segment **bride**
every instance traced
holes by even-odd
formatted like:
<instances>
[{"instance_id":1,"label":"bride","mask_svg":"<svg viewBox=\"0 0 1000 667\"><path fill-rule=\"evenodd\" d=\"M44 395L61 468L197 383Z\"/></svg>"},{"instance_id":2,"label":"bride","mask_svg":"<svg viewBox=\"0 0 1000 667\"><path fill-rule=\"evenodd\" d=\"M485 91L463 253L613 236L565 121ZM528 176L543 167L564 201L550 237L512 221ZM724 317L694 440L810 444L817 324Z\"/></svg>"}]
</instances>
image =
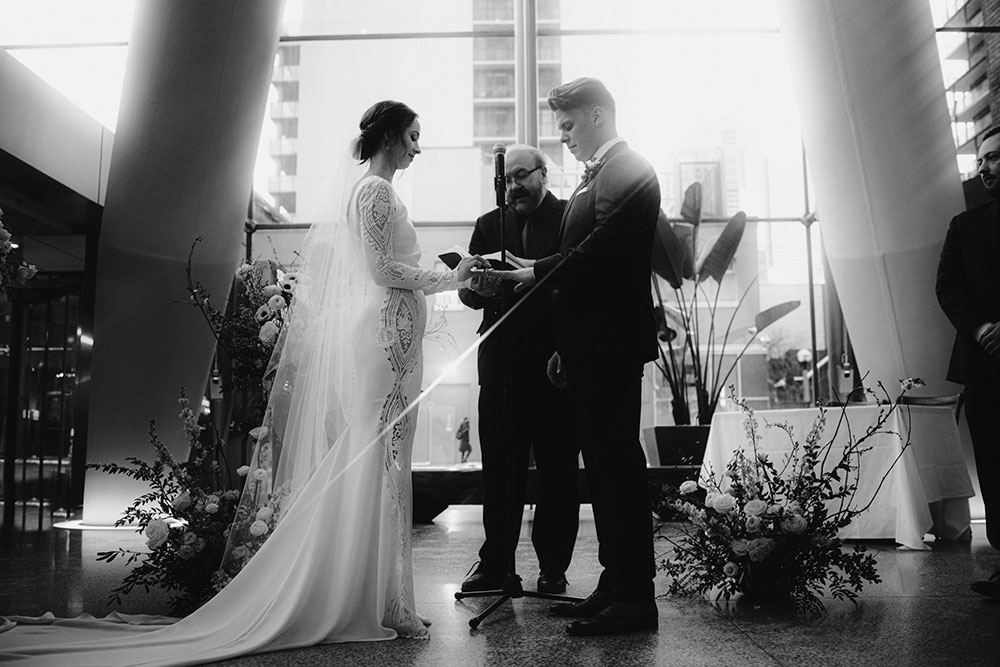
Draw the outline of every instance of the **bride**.
<instances>
[{"instance_id":1,"label":"bride","mask_svg":"<svg viewBox=\"0 0 1000 667\"><path fill-rule=\"evenodd\" d=\"M315 225L306 236L300 280L289 321L279 339L271 364L273 382L262 432L256 445L236 519L229 530L223 590L203 607L171 626L123 639L79 641L0 650L0 661L23 659L25 664L66 665L188 665L241 655L326 643L428 636L427 622L417 614L413 594L411 547L411 452L416 418L415 403L422 382L422 341L426 317L424 294L454 289L466 283L482 258L466 257L454 271L438 272L418 269L420 252L414 228L391 182L397 171L407 168L419 152L420 125L416 113L403 103L383 100L364 112L352 156L368 169L360 179L335 184L334 221Z\"/></svg>"}]
</instances>

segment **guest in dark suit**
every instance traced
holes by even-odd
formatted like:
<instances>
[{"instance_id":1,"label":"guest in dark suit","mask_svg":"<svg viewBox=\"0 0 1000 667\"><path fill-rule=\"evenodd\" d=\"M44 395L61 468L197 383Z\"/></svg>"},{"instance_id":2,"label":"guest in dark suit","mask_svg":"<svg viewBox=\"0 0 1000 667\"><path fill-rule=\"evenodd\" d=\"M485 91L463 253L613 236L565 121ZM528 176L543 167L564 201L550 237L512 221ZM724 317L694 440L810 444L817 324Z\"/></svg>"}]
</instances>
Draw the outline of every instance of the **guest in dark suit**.
<instances>
[{"instance_id":1,"label":"guest in dark suit","mask_svg":"<svg viewBox=\"0 0 1000 667\"><path fill-rule=\"evenodd\" d=\"M548 364L552 381L567 387L573 404L599 541L599 561L604 568L596 590L583 602L555 604L552 614L581 618L566 627L572 635L616 634L658 628L653 582L655 574L650 504L645 458L638 439L643 365L656 357L657 346L650 286L650 259L655 226L660 210L660 188L652 166L617 136L614 99L601 81L585 77L555 88L548 99L563 141L577 159L586 163L585 177L568 202L563 216L559 252L516 271L499 272L502 277L520 281L519 290L536 282L554 292L556 351Z\"/></svg>"},{"instance_id":2,"label":"guest in dark suit","mask_svg":"<svg viewBox=\"0 0 1000 667\"><path fill-rule=\"evenodd\" d=\"M548 293L514 293L512 283L477 277L471 289L460 289L459 297L467 306L484 311L479 333L484 335L507 312L509 317L481 343L478 351L479 393L479 431L483 470L483 517L485 540L479 552L479 564L462 585L462 591L500 590L508 573L516 573L515 557L525 501L529 451L533 451L538 487L531 538L539 563L538 592L563 593L567 586L565 573L570 563L578 529L579 503L577 488L579 446L573 437L566 393L553 386L546 377L546 364L555 349L550 322L550 306ZM533 146L513 145L506 149L506 209L503 231L507 255L519 258L539 258L558 251L559 228L565 203L548 191L545 155ZM501 250L500 208L478 218L469 245L470 254L490 254Z\"/></svg>"},{"instance_id":3,"label":"guest in dark suit","mask_svg":"<svg viewBox=\"0 0 1000 667\"><path fill-rule=\"evenodd\" d=\"M977 165L982 182L994 200L955 216L949 226L938 266L936 292L940 305L956 329L956 334L947 379L964 385L964 407L973 446L982 497L985 506L987 538L993 547L1000 549L1000 204L1000 126L986 132L978 151ZM1000 597L1000 568L987 580L972 583L973 590L992 597Z\"/></svg>"}]
</instances>

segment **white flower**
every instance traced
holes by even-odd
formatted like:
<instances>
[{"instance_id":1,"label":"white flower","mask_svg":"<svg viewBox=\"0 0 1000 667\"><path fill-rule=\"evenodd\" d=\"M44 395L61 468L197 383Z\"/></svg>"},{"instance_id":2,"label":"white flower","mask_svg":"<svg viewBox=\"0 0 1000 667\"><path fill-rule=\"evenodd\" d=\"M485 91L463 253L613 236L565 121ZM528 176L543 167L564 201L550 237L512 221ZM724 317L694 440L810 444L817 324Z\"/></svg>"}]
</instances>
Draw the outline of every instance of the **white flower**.
<instances>
[{"instance_id":1,"label":"white flower","mask_svg":"<svg viewBox=\"0 0 1000 667\"><path fill-rule=\"evenodd\" d=\"M267 321L271 318L273 314L271 310L267 304L262 304L257 310L255 314L255 318L257 322L262 323Z\"/></svg>"},{"instance_id":2,"label":"white flower","mask_svg":"<svg viewBox=\"0 0 1000 667\"><path fill-rule=\"evenodd\" d=\"M153 519L147 525L143 532L146 537L146 544L149 549L156 549L167 541L169 534L169 525L162 519Z\"/></svg>"},{"instance_id":3,"label":"white flower","mask_svg":"<svg viewBox=\"0 0 1000 667\"><path fill-rule=\"evenodd\" d=\"M926 386L926 383L920 378L908 378L906 379L900 380L900 386L903 391L909 391L915 388Z\"/></svg>"},{"instance_id":4,"label":"white flower","mask_svg":"<svg viewBox=\"0 0 1000 667\"><path fill-rule=\"evenodd\" d=\"M288 280L286 276L286 279L280 282L279 287L285 292L290 294L294 294L297 289L297 282L293 280Z\"/></svg>"},{"instance_id":5,"label":"white flower","mask_svg":"<svg viewBox=\"0 0 1000 667\"><path fill-rule=\"evenodd\" d=\"M759 562L767 558L772 552L777 544L772 538L756 538L750 541L750 549L749 556L752 561Z\"/></svg>"},{"instance_id":6,"label":"white flower","mask_svg":"<svg viewBox=\"0 0 1000 667\"><path fill-rule=\"evenodd\" d=\"M706 507L712 507L716 498L721 494L712 491L708 491L705 498L704 503Z\"/></svg>"},{"instance_id":7,"label":"white flower","mask_svg":"<svg viewBox=\"0 0 1000 667\"><path fill-rule=\"evenodd\" d=\"M767 504L765 501L758 499L754 499L747 502L744 506L743 511L749 516L760 516L767 510Z\"/></svg>"},{"instance_id":8,"label":"white flower","mask_svg":"<svg viewBox=\"0 0 1000 667\"><path fill-rule=\"evenodd\" d=\"M173 499L172 504L173 508L179 511L182 511L189 508L192 504L190 493L185 490L179 494Z\"/></svg>"},{"instance_id":9,"label":"white flower","mask_svg":"<svg viewBox=\"0 0 1000 667\"><path fill-rule=\"evenodd\" d=\"M219 511L219 507L218 503L207 503L205 507L206 513L211 514L217 513Z\"/></svg>"},{"instance_id":10,"label":"white flower","mask_svg":"<svg viewBox=\"0 0 1000 667\"><path fill-rule=\"evenodd\" d=\"M247 475L250 471L249 465L241 465L236 471L238 475L242 477Z\"/></svg>"},{"instance_id":11,"label":"white flower","mask_svg":"<svg viewBox=\"0 0 1000 667\"><path fill-rule=\"evenodd\" d=\"M252 535L258 537L266 534L269 530L268 526L265 522L260 520L256 520L250 525L249 531Z\"/></svg>"},{"instance_id":12,"label":"white flower","mask_svg":"<svg viewBox=\"0 0 1000 667\"><path fill-rule=\"evenodd\" d=\"M273 515L273 508L266 506L259 509L256 514L256 520L265 522L269 522Z\"/></svg>"},{"instance_id":13,"label":"white flower","mask_svg":"<svg viewBox=\"0 0 1000 667\"><path fill-rule=\"evenodd\" d=\"M738 538L730 541L730 549L736 556L741 557L745 556L749 553L750 547L750 542L747 540L742 538Z\"/></svg>"},{"instance_id":14,"label":"white flower","mask_svg":"<svg viewBox=\"0 0 1000 667\"><path fill-rule=\"evenodd\" d=\"M728 561L723 567L723 574L728 577L732 578L736 578L739 574L740 570L739 566L736 562Z\"/></svg>"},{"instance_id":15,"label":"white flower","mask_svg":"<svg viewBox=\"0 0 1000 667\"><path fill-rule=\"evenodd\" d=\"M262 290L263 297L269 300L275 296L280 295L282 290L279 286L275 284L265 286Z\"/></svg>"},{"instance_id":16,"label":"white flower","mask_svg":"<svg viewBox=\"0 0 1000 667\"><path fill-rule=\"evenodd\" d=\"M286 308L287 304L284 297L279 294L277 295L271 296L268 300L267 304L272 311L276 313Z\"/></svg>"},{"instance_id":17,"label":"white flower","mask_svg":"<svg viewBox=\"0 0 1000 667\"><path fill-rule=\"evenodd\" d=\"M258 468L253 471L253 479L257 481L262 481L266 480L269 476L269 470L262 468Z\"/></svg>"},{"instance_id":18,"label":"white flower","mask_svg":"<svg viewBox=\"0 0 1000 667\"><path fill-rule=\"evenodd\" d=\"M252 272L252 267L250 264L244 263L237 269L236 274L237 279L241 280L245 280L248 275Z\"/></svg>"},{"instance_id":19,"label":"white flower","mask_svg":"<svg viewBox=\"0 0 1000 667\"><path fill-rule=\"evenodd\" d=\"M274 320L269 320L264 322L259 331L259 340L266 345L272 345L276 340L279 332L279 328Z\"/></svg>"},{"instance_id":20,"label":"white flower","mask_svg":"<svg viewBox=\"0 0 1000 667\"><path fill-rule=\"evenodd\" d=\"M781 529L785 532L793 534L800 534L805 531L808 525L808 521L802 516L798 514L792 514L785 517L781 522Z\"/></svg>"},{"instance_id":21,"label":"white flower","mask_svg":"<svg viewBox=\"0 0 1000 667\"><path fill-rule=\"evenodd\" d=\"M685 495L697 491L698 487L697 482L691 480L687 480L682 483L679 488L679 493Z\"/></svg>"},{"instance_id":22,"label":"white flower","mask_svg":"<svg viewBox=\"0 0 1000 667\"><path fill-rule=\"evenodd\" d=\"M745 524L746 527L749 532L756 532L760 530L764 521L758 516L752 515L747 517Z\"/></svg>"},{"instance_id":23,"label":"white flower","mask_svg":"<svg viewBox=\"0 0 1000 667\"><path fill-rule=\"evenodd\" d=\"M726 492L725 494L721 494L714 498L711 507L721 514L726 514L733 510L736 506L737 502L736 498Z\"/></svg>"}]
</instances>

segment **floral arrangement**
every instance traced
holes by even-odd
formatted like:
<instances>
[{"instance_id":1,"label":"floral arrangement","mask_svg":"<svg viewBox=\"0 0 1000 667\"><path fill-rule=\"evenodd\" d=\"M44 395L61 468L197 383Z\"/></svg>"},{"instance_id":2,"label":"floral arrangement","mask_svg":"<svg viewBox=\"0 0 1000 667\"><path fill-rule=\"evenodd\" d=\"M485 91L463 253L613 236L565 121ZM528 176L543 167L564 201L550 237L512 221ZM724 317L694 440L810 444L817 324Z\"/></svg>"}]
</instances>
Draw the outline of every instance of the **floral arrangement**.
<instances>
[{"instance_id":1,"label":"floral arrangement","mask_svg":"<svg viewBox=\"0 0 1000 667\"><path fill-rule=\"evenodd\" d=\"M153 586L177 593L169 598L170 609L177 615L185 615L198 608L216 593L214 575L222 559L226 543L228 528L235 517L240 494L237 480L232 479L226 464L223 443L217 439L211 441L185 394L180 391L180 415L191 452L187 461L177 461L158 438L154 422L150 423L150 441L157 455L152 464L131 456L125 460L132 466L114 464L88 464L88 468L97 469L113 475L123 475L150 485L150 491L136 498L114 525L119 526L132 525L145 536L148 552L122 548L97 554L97 561L111 562L120 557L126 558L126 565L141 562L126 575L122 584L113 590L108 599L108 604L120 604L121 597L139 586L148 592Z\"/></svg>"},{"instance_id":2,"label":"floral arrangement","mask_svg":"<svg viewBox=\"0 0 1000 667\"><path fill-rule=\"evenodd\" d=\"M38 270L35 265L19 260L12 261L10 254L14 247L11 233L3 226L3 210L0 208L0 289L10 284L25 284L35 276Z\"/></svg>"},{"instance_id":3,"label":"floral arrangement","mask_svg":"<svg viewBox=\"0 0 1000 667\"><path fill-rule=\"evenodd\" d=\"M846 420L846 407L841 408L836 430L844 429L849 437L842 447L820 440L827 421L827 409L822 407L803 443L796 440L789 425L765 423L765 427L785 430L792 444L791 452L778 464L756 449L761 439L761 428L745 401L732 397L745 413L745 429L750 446L735 451L721 478L712 471L698 482L687 479L662 502L686 520L679 524L681 535L672 537L659 530L659 537L670 542L673 548L658 564L670 579L668 594L706 594L712 592L727 600L737 592L792 596L800 613L819 615L825 611L819 596L828 589L833 598L855 601L865 582L880 583L874 556L861 546L845 551L837 534L871 506L874 496L863 507L855 503L861 459L870 446L866 443L877 433L889 433L884 427L905 392L924 383L919 378L901 381L902 393L892 402L880 382L877 390L860 389L879 400L878 420L862 434L855 436ZM909 443L909 436L902 440L901 451L879 482L879 488Z\"/></svg>"},{"instance_id":4,"label":"floral arrangement","mask_svg":"<svg viewBox=\"0 0 1000 667\"><path fill-rule=\"evenodd\" d=\"M239 392L263 393L263 380L266 368L279 334L286 321L289 306L301 280L304 288L305 277L293 272L288 272L268 260L242 264L236 271L236 297L225 311L221 311L212 305L210 295L203 285L193 278L192 261L195 248L202 238L198 236L192 245L186 268L187 289L191 305L197 307L208 324L219 346L232 363L232 384ZM248 415L248 420L255 425L260 424L260 409L257 414Z\"/></svg>"}]
</instances>

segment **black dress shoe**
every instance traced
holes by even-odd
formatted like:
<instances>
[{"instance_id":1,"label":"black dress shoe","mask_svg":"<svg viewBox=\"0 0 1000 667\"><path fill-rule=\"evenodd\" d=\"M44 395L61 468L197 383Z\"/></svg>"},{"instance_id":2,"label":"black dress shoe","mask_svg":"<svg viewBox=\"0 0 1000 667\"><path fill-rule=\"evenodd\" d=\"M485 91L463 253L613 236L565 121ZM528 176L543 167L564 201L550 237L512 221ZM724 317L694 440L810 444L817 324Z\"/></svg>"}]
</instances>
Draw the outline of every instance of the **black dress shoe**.
<instances>
[{"instance_id":1,"label":"black dress shoe","mask_svg":"<svg viewBox=\"0 0 1000 667\"><path fill-rule=\"evenodd\" d=\"M503 574L490 571L480 565L461 583L461 592L477 592L499 590L503 588L505 578Z\"/></svg>"},{"instance_id":2,"label":"black dress shoe","mask_svg":"<svg viewBox=\"0 0 1000 667\"><path fill-rule=\"evenodd\" d=\"M598 613L588 618L580 619L569 624L566 628L567 633L574 636L587 636L614 635L642 631L655 631L658 627L658 616L655 603L651 602L644 604L614 602Z\"/></svg>"},{"instance_id":3,"label":"black dress shoe","mask_svg":"<svg viewBox=\"0 0 1000 667\"><path fill-rule=\"evenodd\" d=\"M985 596L995 598L1000 598L1000 568L997 568L991 576L986 580L973 582L970 587L973 591Z\"/></svg>"},{"instance_id":4,"label":"black dress shoe","mask_svg":"<svg viewBox=\"0 0 1000 667\"><path fill-rule=\"evenodd\" d=\"M537 590L540 593L553 594L560 594L566 591L568 583L564 573L550 573L542 572L539 576L537 582Z\"/></svg>"},{"instance_id":5,"label":"black dress shoe","mask_svg":"<svg viewBox=\"0 0 1000 667\"><path fill-rule=\"evenodd\" d=\"M550 606L550 612L554 615L563 617L584 618L591 617L601 611L611 603L610 596L599 590L595 590L591 595L581 602L563 603L558 603Z\"/></svg>"}]
</instances>

